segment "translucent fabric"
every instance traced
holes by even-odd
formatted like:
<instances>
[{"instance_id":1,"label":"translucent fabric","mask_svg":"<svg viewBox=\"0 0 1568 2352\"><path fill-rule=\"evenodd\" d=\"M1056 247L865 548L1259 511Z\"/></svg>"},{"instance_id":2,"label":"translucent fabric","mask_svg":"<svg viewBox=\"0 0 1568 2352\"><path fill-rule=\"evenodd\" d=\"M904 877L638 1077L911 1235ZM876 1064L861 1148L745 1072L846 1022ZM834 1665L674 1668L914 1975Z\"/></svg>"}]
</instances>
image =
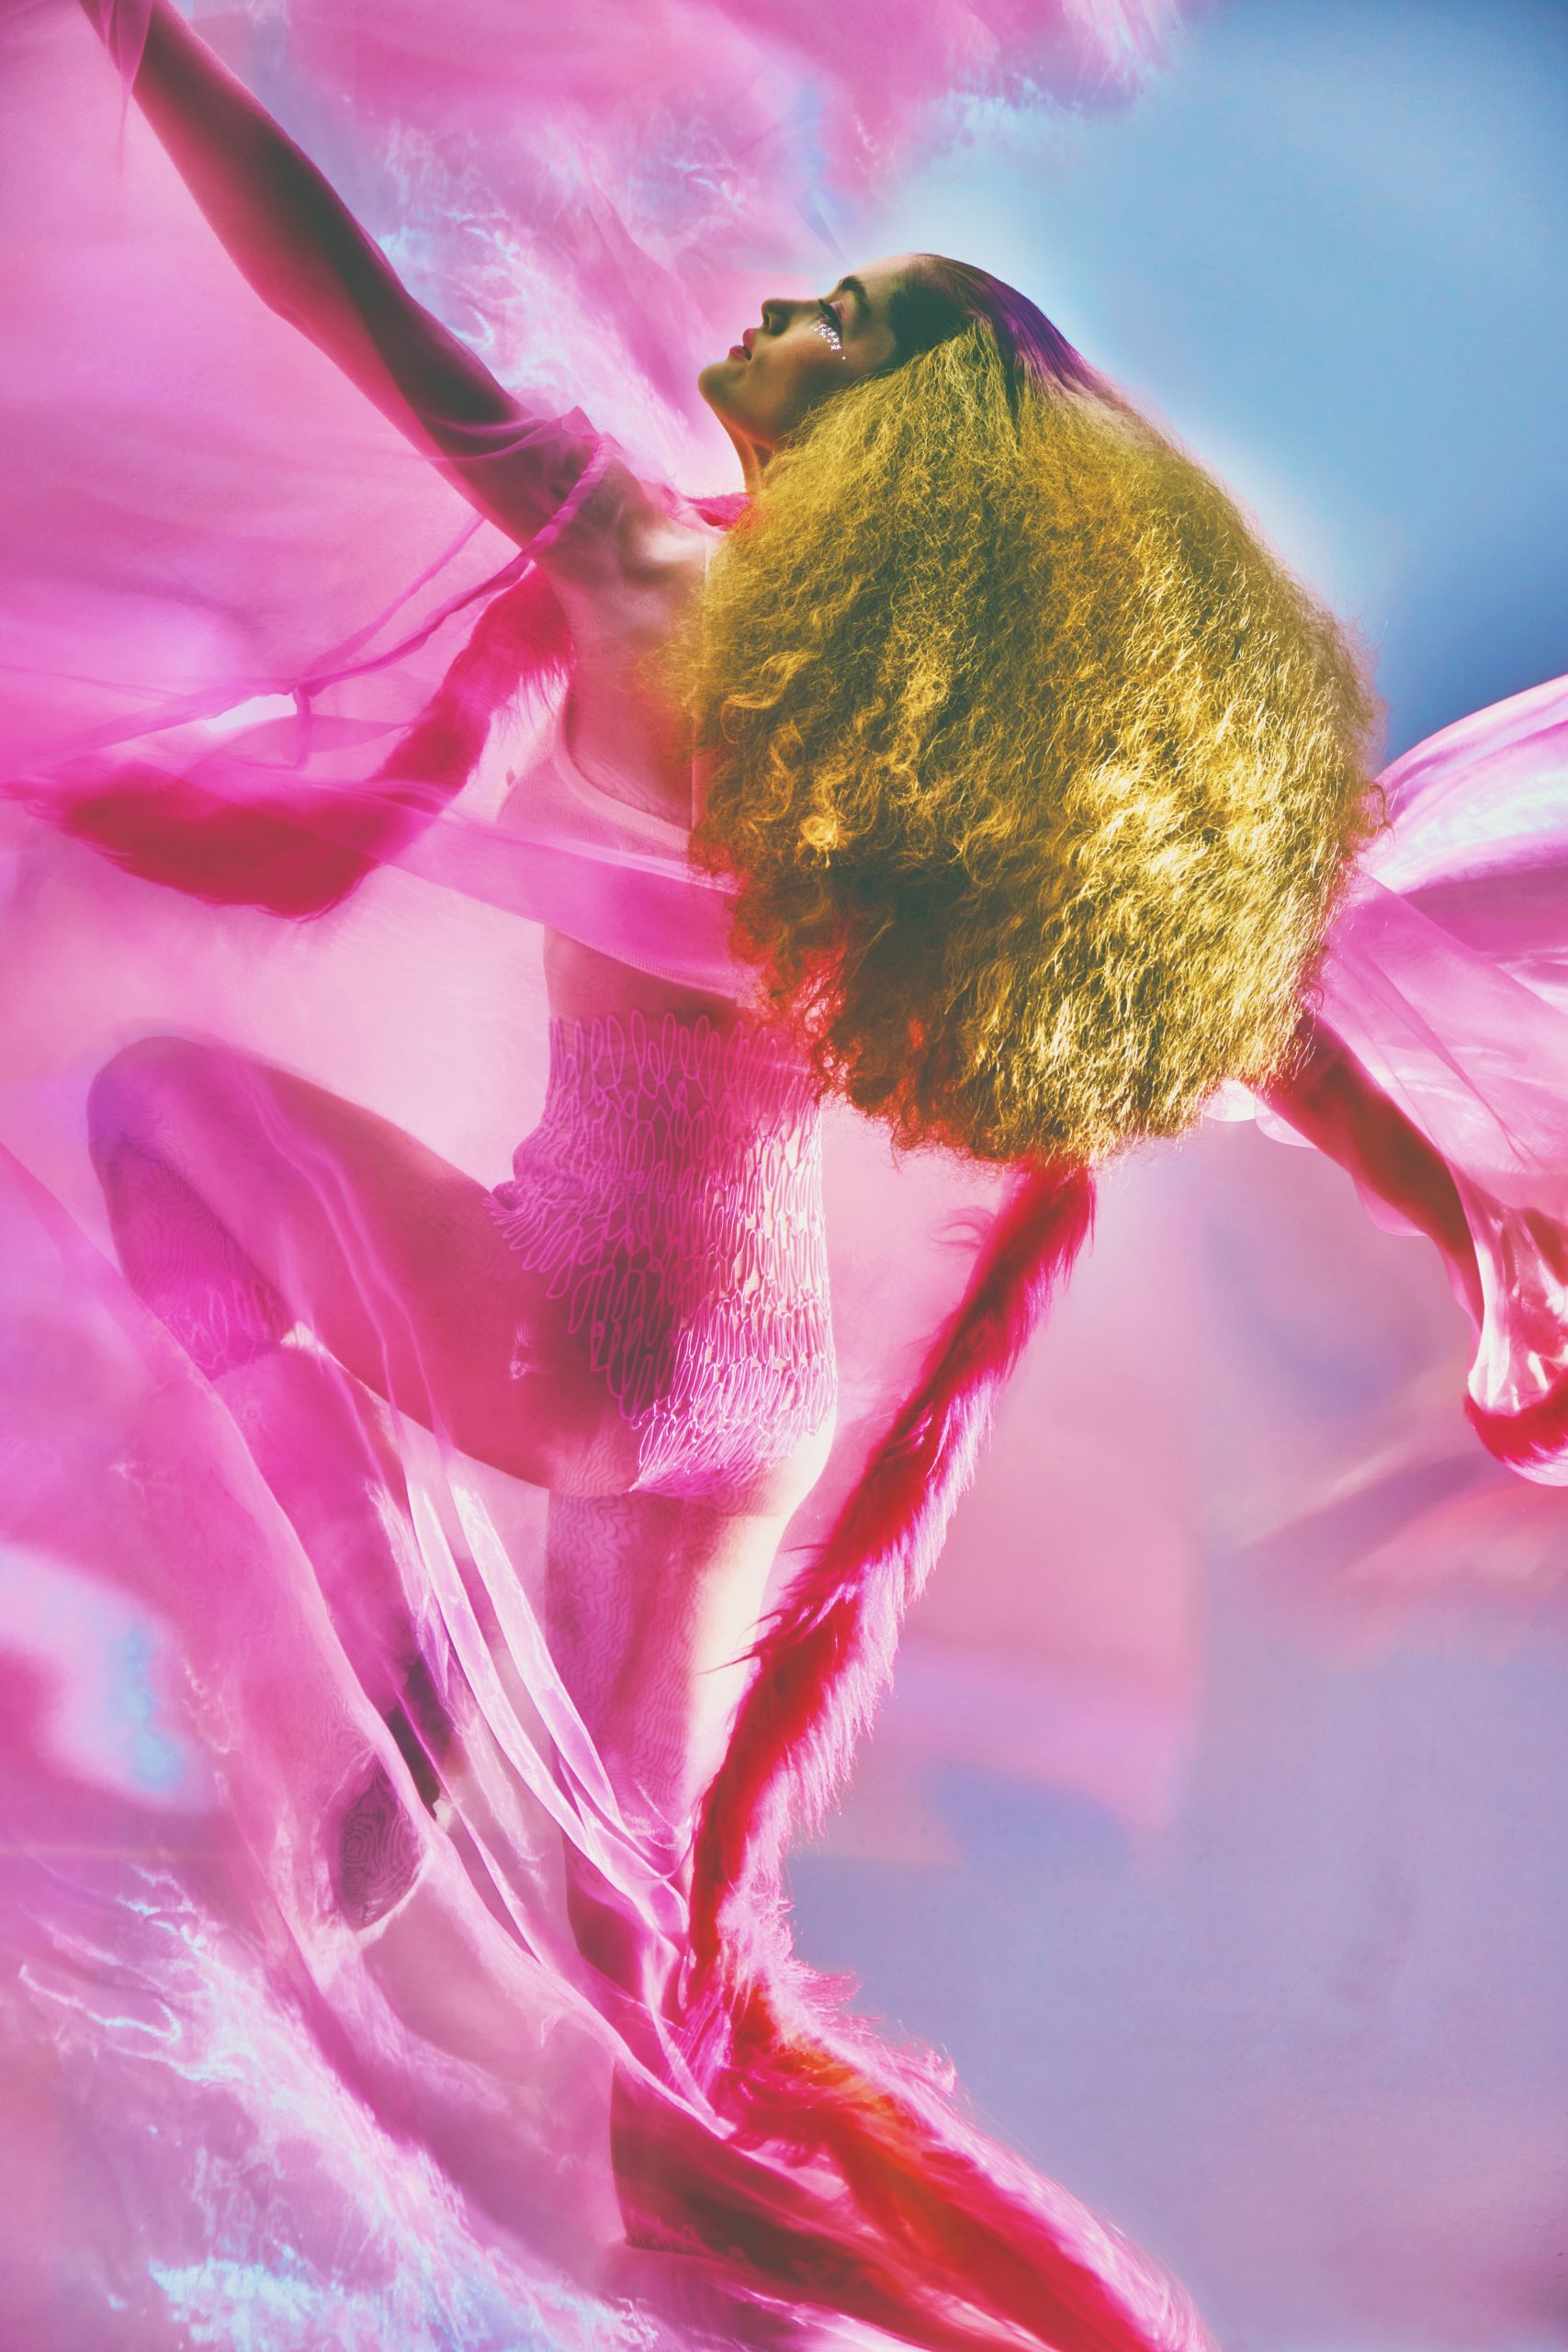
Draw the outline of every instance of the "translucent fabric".
<instances>
[{"instance_id":1,"label":"translucent fabric","mask_svg":"<svg viewBox=\"0 0 1568 2352\"><path fill-rule=\"evenodd\" d=\"M974 2128L936 2064L877 2042L790 1955L779 1874L789 1835L843 1773L1010 1365L1089 1229L1089 1177L894 1161L884 1138L807 1089L728 957L725 895L649 829L538 796L574 655L547 560L612 542L628 513L716 538L739 502L685 496L570 408L523 401L486 447L531 487L534 529L511 539L418 447L238 278L74 6L43 0L0 16L0 244L10 325L0 365L4 486L6 986L0 1004L0 1522L5 1543L5 2222L10 2341L20 2346L615 2344L897 2340L1116 2352L1205 2341L1184 2294L1112 2228ZM1252 1111L1345 1159L1375 1208L1435 1234L1480 1322L1471 1405L1486 1442L1538 1479L1560 1476L1564 1352L1563 689L1554 688L1467 722L1390 771L1393 829L1371 854L1319 978L1303 1073ZM633 976L597 1027L559 1014L546 980L576 955Z\"/></svg>"},{"instance_id":2,"label":"translucent fabric","mask_svg":"<svg viewBox=\"0 0 1568 2352\"><path fill-rule=\"evenodd\" d=\"M1568 684L1558 680L1460 722L1406 753L1383 774L1389 827L1371 846L1341 914L1315 991L1307 1076L1272 1094L1274 1114L1319 1139L1308 1103L1325 1069L1338 1061L1343 1099L1337 1148L1377 1213L1439 1238L1456 1289L1478 1327L1466 1403L1486 1447L1522 1474L1548 1485L1568 1481L1568 1166L1563 1148L1563 1105L1568 1097L1568 933L1564 922L1564 806L1568 799ZM1447 1175L1463 1216L1444 1242L1433 1229L1434 1200ZM1404 1130L1403 1170L1391 1165L1389 1112Z\"/></svg>"}]
</instances>

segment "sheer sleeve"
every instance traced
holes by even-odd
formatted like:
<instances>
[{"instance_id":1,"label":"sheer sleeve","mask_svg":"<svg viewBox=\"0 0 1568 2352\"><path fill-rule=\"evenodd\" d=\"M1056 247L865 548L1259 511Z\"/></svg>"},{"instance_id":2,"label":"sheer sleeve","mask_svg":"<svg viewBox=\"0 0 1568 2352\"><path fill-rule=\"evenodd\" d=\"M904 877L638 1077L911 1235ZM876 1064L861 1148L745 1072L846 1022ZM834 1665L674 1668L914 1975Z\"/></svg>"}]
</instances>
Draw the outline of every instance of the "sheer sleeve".
<instances>
[{"instance_id":1,"label":"sheer sleeve","mask_svg":"<svg viewBox=\"0 0 1568 2352\"><path fill-rule=\"evenodd\" d=\"M1378 1219L1423 1233L1437 1245L1476 1330L1466 1410L1484 1446L1517 1473L1544 1485L1568 1484L1568 835L1561 781L1568 748L1568 680L1555 681L1464 719L1406 752L1382 778L1393 822L1368 853L1331 937L1295 1074L1269 1091L1263 1110L1344 1165Z\"/></svg>"},{"instance_id":2,"label":"sheer sleeve","mask_svg":"<svg viewBox=\"0 0 1568 2352\"><path fill-rule=\"evenodd\" d=\"M581 551L569 564L562 543L612 464L613 451L579 408L561 415L542 413L500 383L473 351L414 298L316 165L165 0L130 16L111 0L93 0L90 8L127 86L233 264L259 297L317 346L414 445L427 454L479 512L550 569L581 570ZM634 477L623 468L619 501L600 501L606 513L637 492Z\"/></svg>"},{"instance_id":3,"label":"sheer sleeve","mask_svg":"<svg viewBox=\"0 0 1568 2352\"><path fill-rule=\"evenodd\" d=\"M474 776L493 729L559 686L583 604L615 588L627 514L659 498L579 407L514 397L407 294L321 176L170 9L154 10L147 49L100 40L73 0L46 1L0 21L1 109L12 168L0 193L0 259L7 282L7 334L0 360L0 509L6 516L0 610L9 662L0 707L0 800L20 801L131 872L212 903L307 917L340 905L376 865L399 857ZM138 96L126 108L113 63Z\"/></svg>"}]
</instances>

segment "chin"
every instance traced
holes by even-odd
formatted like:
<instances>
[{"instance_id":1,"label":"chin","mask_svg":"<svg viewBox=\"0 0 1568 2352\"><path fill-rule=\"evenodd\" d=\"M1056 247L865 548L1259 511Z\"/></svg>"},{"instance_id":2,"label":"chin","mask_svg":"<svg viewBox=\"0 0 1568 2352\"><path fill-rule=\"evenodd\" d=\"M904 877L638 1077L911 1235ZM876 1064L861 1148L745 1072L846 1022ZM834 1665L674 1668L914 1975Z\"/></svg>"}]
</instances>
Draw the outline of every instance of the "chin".
<instances>
[{"instance_id":1,"label":"chin","mask_svg":"<svg viewBox=\"0 0 1568 2352\"><path fill-rule=\"evenodd\" d=\"M700 371L696 380L697 390L707 405L722 419L728 421L733 417L732 404L726 396L728 382L737 364L727 357L710 363Z\"/></svg>"}]
</instances>

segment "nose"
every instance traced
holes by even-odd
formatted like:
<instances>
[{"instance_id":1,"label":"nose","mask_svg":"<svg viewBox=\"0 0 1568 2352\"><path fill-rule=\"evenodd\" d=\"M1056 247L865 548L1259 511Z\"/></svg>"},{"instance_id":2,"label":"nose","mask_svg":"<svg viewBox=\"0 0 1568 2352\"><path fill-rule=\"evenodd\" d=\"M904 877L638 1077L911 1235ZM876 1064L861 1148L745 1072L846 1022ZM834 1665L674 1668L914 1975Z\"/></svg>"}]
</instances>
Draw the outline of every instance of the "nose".
<instances>
[{"instance_id":1,"label":"nose","mask_svg":"<svg viewBox=\"0 0 1568 2352\"><path fill-rule=\"evenodd\" d=\"M800 306L776 298L770 298L761 303L762 328L770 334L780 334L787 326L795 310Z\"/></svg>"}]
</instances>

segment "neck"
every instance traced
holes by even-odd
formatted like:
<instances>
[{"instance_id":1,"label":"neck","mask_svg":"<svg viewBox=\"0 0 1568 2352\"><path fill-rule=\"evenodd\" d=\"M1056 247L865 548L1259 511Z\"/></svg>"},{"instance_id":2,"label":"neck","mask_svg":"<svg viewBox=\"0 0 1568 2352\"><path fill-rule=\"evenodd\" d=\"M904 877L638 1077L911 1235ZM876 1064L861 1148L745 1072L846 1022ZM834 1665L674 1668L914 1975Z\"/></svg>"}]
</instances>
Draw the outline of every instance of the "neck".
<instances>
[{"instance_id":1,"label":"neck","mask_svg":"<svg viewBox=\"0 0 1568 2352\"><path fill-rule=\"evenodd\" d=\"M759 447L738 433L724 419L726 431L739 458L745 491L750 495L755 495L761 484L769 451Z\"/></svg>"}]
</instances>

